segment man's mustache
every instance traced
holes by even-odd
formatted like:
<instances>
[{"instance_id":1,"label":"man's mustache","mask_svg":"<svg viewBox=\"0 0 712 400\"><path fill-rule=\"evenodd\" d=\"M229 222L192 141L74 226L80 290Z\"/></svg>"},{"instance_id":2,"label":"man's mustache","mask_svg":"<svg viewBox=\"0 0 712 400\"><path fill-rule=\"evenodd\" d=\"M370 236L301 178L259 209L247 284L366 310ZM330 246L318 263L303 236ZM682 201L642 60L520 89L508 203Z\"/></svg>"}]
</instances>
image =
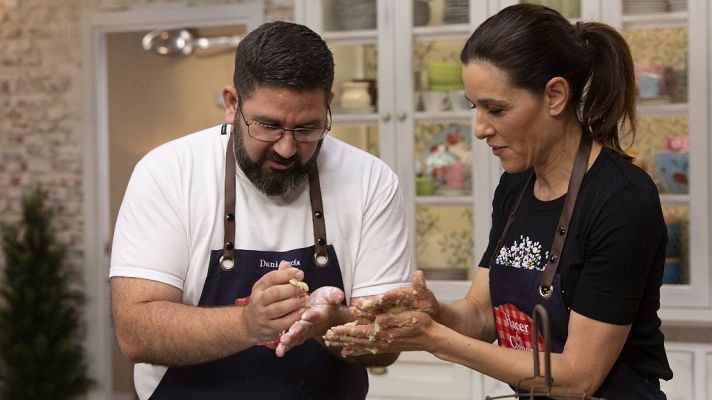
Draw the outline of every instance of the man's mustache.
<instances>
[{"instance_id":1,"label":"man's mustache","mask_svg":"<svg viewBox=\"0 0 712 400\"><path fill-rule=\"evenodd\" d=\"M296 157L294 156L293 156L289 158L285 158L281 156L277 153L273 151L270 151L270 154L267 155L266 159L270 161L274 161L281 164L288 164L291 162L295 161Z\"/></svg>"}]
</instances>

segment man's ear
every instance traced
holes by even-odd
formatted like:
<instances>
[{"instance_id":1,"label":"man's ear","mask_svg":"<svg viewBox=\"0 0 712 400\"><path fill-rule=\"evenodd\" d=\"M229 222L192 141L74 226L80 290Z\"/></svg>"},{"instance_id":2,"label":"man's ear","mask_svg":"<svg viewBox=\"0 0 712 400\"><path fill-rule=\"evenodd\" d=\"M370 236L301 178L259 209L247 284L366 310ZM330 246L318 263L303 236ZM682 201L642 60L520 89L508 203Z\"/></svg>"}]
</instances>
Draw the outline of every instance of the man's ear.
<instances>
[{"instance_id":1,"label":"man's ear","mask_svg":"<svg viewBox=\"0 0 712 400\"><path fill-rule=\"evenodd\" d=\"M224 122L232 125L235 121L236 113L237 113L238 101L237 92L235 87L231 85L226 85L222 91L222 95L224 106Z\"/></svg>"},{"instance_id":2,"label":"man's ear","mask_svg":"<svg viewBox=\"0 0 712 400\"><path fill-rule=\"evenodd\" d=\"M559 77L554 77L547 82L545 89L545 96L550 116L555 117L561 115L566 108L570 94L570 87L566 79Z\"/></svg>"},{"instance_id":3,"label":"man's ear","mask_svg":"<svg viewBox=\"0 0 712 400\"><path fill-rule=\"evenodd\" d=\"M332 91L329 96L328 100L328 104L330 105L332 101L335 96L335 93Z\"/></svg>"}]
</instances>

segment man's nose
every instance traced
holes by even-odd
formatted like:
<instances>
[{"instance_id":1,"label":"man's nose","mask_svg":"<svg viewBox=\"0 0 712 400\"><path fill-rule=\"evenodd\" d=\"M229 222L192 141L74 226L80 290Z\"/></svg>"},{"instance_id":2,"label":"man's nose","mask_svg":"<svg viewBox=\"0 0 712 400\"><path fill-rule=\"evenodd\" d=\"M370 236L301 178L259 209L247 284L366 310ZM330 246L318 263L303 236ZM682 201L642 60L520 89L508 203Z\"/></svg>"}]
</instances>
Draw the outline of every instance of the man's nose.
<instances>
[{"instance_id":1,"label":"man's nose","mask_svg":"<svg viewBox=\"0 0 712 400\"><path fill-rule=\"evenodd\" d=\"M282 157L288 159L295 155L297 151L297 143L294 138L294 133L290 131L284 131L282 137L273 144L273 150Z\"/></svg>"}]
</instances>

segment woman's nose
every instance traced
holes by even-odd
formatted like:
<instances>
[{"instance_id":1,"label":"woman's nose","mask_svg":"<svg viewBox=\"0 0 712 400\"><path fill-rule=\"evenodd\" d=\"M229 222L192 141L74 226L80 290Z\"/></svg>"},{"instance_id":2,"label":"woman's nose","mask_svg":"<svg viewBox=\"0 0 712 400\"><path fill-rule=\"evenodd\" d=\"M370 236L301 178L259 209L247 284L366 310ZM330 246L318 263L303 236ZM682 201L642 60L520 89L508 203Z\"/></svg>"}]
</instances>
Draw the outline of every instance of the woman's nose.
<instances>
[{"instance_id":1,"label":"woman's nose","mask_svg":"<svg viewBox=\"0 0 712 400\"><path fill-rule=\"evenodd\" d=\"M476 112L475 121L475 125L474 134L476 138L480 140L492 135L494 131L486 116L482 113L478 111L474 111Z\"/></svg>"}]
</instances>

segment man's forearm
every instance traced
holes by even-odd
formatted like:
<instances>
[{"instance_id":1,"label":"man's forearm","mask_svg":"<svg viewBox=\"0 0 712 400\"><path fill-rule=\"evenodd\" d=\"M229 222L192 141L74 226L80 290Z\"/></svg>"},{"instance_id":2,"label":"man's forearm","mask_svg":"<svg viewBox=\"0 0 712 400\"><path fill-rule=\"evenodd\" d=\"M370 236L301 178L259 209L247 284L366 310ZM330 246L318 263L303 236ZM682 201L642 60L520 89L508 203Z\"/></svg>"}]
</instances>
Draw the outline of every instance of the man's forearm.
<instances>
[{"instance_id":1,"label":"man's forearm","mask_svg":"<svg viewBox=\"0 0 712 400\"><path fill-rule=\"evenodd\" d=\"M114 314L118 342L125 355L134 362L142 362L170 366L195 364L213 360L237 353L256 344L256 340L250 337L246 328L239 323L242 307L231 306L210 308L192 306L166 301L155 301L131 305L125 309Z\"/></svg>"}]
</instances>

